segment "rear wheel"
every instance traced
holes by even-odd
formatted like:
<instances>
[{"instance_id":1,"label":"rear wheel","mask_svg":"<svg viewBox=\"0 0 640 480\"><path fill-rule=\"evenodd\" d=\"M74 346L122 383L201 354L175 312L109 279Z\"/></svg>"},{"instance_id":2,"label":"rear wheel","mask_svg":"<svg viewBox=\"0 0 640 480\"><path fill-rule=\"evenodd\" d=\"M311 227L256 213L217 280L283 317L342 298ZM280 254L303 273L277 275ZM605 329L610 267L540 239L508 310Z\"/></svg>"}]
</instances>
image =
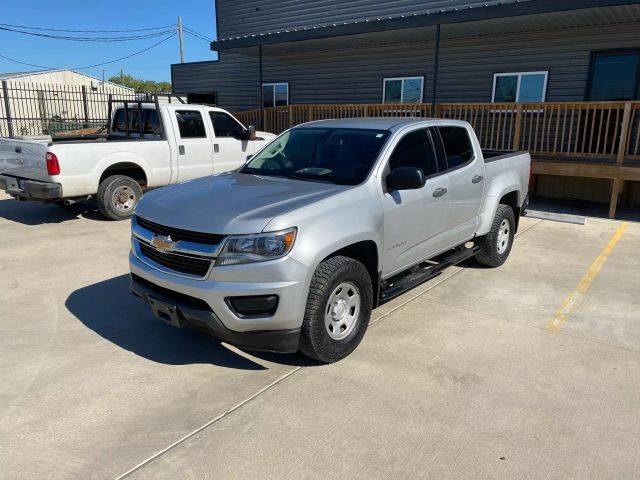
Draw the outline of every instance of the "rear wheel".
<instances>
[{"instance_id":1,"label":"rear wheel","mask_svg":"<svg viewBox=\"0 0 640 480\"><path fill-rule=\"evenodd\" d=\"M106 178L100 183L96 197L98 205L99 211L106 217L113 220L123 220L131 217L135 207L142 196L142 190L139 184L133 179L127 176L121 175L115 175Z\"/></svg>"},{"instance_id":2,"label":"rear wheel","mask_svg":"<svg viewBox=\"0 0 640 480\"><path fill-rule=\"evenodd\" d=\"M370 277L364 265L350 257L336 256L323 261L316 269L311 283L301 332L300 351L306 355L322 362L329 363L335 362L349 355L359 344L367 328L370 319L373 302L373 291Z\"/></svg>"},{"instance_id":3,"label":"rear wheel","mask_svg":"<svg viewBox=\"0 0 640 480\"><path fill-rule=\"evenodd\" d=\"M499 204L490 231L480 242L480 250L476 255L476 260L481 264L491 267L497 267L502 265L508 257L512 247L515 230L515 216L512 208L506 205Z\"/></svg>"}]
</instances>

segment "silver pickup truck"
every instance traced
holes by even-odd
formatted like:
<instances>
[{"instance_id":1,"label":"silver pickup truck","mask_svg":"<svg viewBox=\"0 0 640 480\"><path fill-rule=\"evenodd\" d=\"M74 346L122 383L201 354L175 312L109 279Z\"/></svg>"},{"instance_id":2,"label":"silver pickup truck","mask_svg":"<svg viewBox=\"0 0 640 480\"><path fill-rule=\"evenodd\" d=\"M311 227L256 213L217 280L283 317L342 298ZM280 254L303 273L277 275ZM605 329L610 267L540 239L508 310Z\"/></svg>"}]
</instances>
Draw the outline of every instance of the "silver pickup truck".
<instances>
[{"instance_id":1,"label":"silver pickup truck","mask_svg":"<svg viewBox=\"0 0 640 480\"><path fill-rule=\"evenodd\" d=\"M374 307L439 274L443 269L473 256L482 264L495 268L505 262L510 252L520 216L525 213L530 166L530 154L482 151L471 125L462 121L391 118L316 121L298 126L279 135L238 170L163 188L147 194L140 202L132 220L131 291L150 305L154 314L172 325L194 327L242 348L281 352L299 351L322 362L334 362L350 354L362 339Z\"/></svg>"}]
</instances>

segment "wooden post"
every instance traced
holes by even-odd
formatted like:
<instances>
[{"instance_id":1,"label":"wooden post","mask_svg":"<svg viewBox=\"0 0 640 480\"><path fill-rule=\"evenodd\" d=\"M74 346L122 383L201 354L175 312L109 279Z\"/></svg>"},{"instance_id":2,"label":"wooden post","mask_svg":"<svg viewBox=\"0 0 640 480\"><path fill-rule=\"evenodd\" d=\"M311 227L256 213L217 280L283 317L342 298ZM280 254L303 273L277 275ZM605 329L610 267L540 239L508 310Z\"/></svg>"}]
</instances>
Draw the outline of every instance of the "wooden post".
<instances>
[{"instance_id":1,"label":"wooden post","mask_svg":"<svg viewBox=\"0 0 640 480\"><path fill-rule=\"evenodd\" d=\"M609 214L609 218L615 218L618 200L619 194L621 190L623 181L617 178L612 180L612 191L610 203Z\"/></svg>"},{"instance_id":2,"label":"wooden post","mask_svg":"<svg viewBox=\"0 0 640 480\"><path fill-rule=\"evenodd\" d=\"M513 146L513 150L518 151L521 147L520 143L521 143L522 126L523 108L521 103L516 106L516 116L514 130Z\"/></svg>"},{"instance_id":3,"label":"wooden post","mask_svg":"<svg viewBox=\"0 0 640 480\"><path fill-rule=\"evenodd\" d=\"M617 155L617 164L618 168L617 177L612 182L612 191L609 212L609 218L615 218L617 207L619 194L623 186L623 181L620 177L621 169L623 165L625 157L627 153L629 140L629 130L631 119L632 104L629 102L625 103Z\"/></svg>"},{"instance_id":4,"label":"wooden post","mask_svg":"<svg viewBox=\"0 0 640 480\"><path fill-rule=\"evenodd\" d=\"M313 119L313 108L311 104L309 105L308 106L308 120L306 121L312 121Z\"/></svg>"},{"instance_id":5,"label":"wooden post","mask_svg":"<svg viewBox=\"0 0 640 480\"><path fill-rule=\"evenodd\" d=\"M288 105L288 128L291 128L294 124L293 106L292 105Z\"/></svg>"},{"instance_id":6,"label":"wooden post","mask_svg":"<svg viewBox=\"0 0 640 480\"><path fill-rule=\"evenodd\" d=\"M368 117L369 115L369 106L368 104L364 104L363 111L363 117Z\"/></svg>"}]
</instances>

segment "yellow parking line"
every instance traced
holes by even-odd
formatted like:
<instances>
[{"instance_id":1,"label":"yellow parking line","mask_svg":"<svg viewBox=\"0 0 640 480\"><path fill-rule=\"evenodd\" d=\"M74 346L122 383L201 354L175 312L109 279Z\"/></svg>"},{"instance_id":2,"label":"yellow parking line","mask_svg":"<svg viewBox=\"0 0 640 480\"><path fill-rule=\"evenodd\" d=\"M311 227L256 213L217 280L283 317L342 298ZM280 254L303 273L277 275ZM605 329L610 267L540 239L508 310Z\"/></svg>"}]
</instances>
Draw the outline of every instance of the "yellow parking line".
<instances>
[{"instance_id":1,"label":"yellow parking line","mask_svg":"<svg viewBox=\"0 0 640 480\"><path fill-rule=\"evenodd\" d=\"M553 318L546 327L547 331L558 332L562 327L574 310L581 304L591 285L591 284L598 274L609 256L620 239L623 235L628 226L628 222L623 222L589 268L576 287L567 297L560 308L556 312Z\"/></svg>"}]
</instances>

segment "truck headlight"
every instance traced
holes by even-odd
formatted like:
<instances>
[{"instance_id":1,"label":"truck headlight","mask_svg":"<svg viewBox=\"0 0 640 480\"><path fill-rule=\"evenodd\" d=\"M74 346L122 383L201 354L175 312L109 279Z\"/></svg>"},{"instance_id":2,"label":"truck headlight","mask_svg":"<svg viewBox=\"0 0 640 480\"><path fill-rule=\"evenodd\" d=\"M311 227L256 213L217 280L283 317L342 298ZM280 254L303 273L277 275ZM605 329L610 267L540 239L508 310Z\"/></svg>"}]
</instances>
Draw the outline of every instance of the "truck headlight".
<instances>
[{"instance_id":1,"label":"truck headlight","mask_svg":"<svg viewBox=\"0 0 640 480\"><path fill-rule=\"evenodd\" d=\"M227 238L216 261L216 266L243 264L266 261L280 258L288 254L293 246L297 232L297 227L285 230L276 232L251 235L245 235L231 236Z\"/></svg>"}]
</instances>

